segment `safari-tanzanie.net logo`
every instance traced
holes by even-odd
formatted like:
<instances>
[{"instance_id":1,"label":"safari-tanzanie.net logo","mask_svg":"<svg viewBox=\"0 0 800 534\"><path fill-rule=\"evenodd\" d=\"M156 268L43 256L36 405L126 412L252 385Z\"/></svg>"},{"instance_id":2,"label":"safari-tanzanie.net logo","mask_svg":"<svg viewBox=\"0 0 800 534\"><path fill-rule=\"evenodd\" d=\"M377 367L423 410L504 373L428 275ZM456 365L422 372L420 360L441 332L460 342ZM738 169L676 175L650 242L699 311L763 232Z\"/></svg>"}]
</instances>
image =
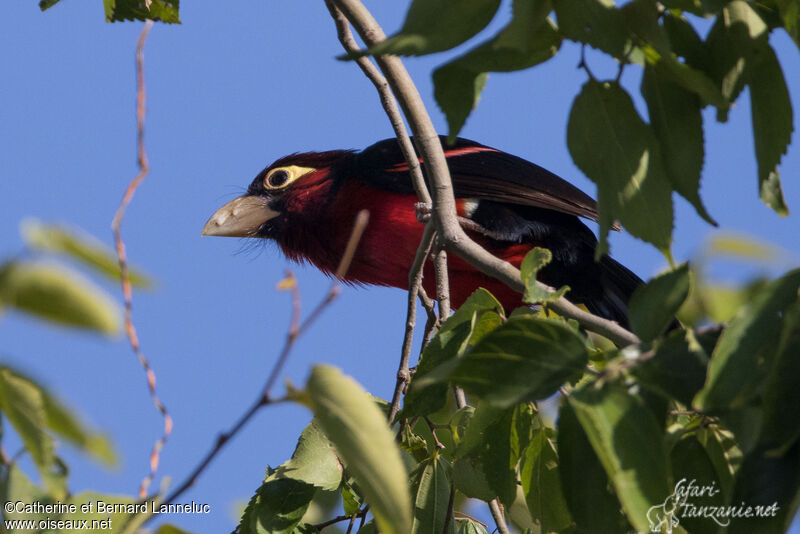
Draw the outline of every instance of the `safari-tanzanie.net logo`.
<instances>
[{"instance_id":1,"label":"safari-tanzanie.net logo","mask_svg":"<svg viewBox=\"0 0 800 534\"><path fill-rule=\"evenodd\" d=\"M730 505L721 505L714 503L721 492L715 481L708 485L700 485L696 479L688 480L684 478L676 483L673 493L667 497L663 503L650 507L647 514L651 533L672 534L683 519L696 519L713 521L721 527L726 527L734 520L738 518L762 518L775 517L779 509L778 502L767 505L751 505L744 502Z\"/></svg>"}]
</instances>

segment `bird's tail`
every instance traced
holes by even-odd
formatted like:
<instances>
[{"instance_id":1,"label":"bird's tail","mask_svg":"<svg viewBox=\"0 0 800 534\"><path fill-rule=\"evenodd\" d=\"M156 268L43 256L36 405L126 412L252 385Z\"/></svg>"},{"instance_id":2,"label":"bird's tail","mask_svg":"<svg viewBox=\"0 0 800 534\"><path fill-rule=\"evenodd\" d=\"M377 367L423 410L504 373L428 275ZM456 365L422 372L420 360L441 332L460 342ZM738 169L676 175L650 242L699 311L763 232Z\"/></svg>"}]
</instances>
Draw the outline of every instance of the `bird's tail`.
<instances>
[{"instance_id":1,"label":"bird's tail","mask_svg":"<svg viewBox=\"0 0 800 534\"><path fill-rule=\"evenodd\" d=\"M635 289L644 282L631 271L610 257L605 255L599 262L602 292L600 298L589 299L585 304L591 313L616 321L625 328L629 328L628 315L628 302Z\"/></svg>"}]
</instances>

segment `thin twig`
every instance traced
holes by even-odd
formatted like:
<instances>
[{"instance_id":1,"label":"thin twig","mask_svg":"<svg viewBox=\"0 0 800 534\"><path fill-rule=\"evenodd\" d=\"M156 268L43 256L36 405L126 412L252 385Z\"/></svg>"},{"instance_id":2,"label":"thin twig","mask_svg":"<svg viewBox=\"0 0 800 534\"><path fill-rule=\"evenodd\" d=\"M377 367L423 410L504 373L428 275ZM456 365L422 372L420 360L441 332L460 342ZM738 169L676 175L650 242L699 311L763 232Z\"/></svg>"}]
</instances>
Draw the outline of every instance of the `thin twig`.
<instances>
[{"instance_id":1,"label":"thin twig","mask_svg":"<svg viewBox=\"0 0 800 534\"><path fill-rule=\"evenodd\" d=\"M211 449L190 474L162 503L169 504L173 502L196 482L198 478L223 448L252 418L262 407L282 401L285 399L272 399L270 395L271 390L280 374L298 338L309 329L323 312L339 294L341 280L348 271L355 251L368 223L369 215L366 210L362 210L357 216L344 253L336 271L336 277L332 282L329 290L325 296L302 323L295 325L293 320L289 328L284 345L277 360L270 373L259 395L248 409L228 431L219 434L214 445ZM300 301L293 298L293 310L292 317L296 316Z\"/></svg>"},{"instance_id":2,"label":"thin twig","mask_svg":"<svg viewBox=\"0 0 800 534\"><path fill-rule=\"evenodd\" d=\"M505 522L503 512L497 499L494 499L489 502L489 508L497 526L497 529L500 534L511 534Z\"/></svg>"},{"instance_id":3,"label":"thin twig","mask_svg":"<svg viewBox=\"0 0 800 534\"><path fill-rule=\"evenodd\" d=\"M434 226L430 224L425 227L409 276L409 284L407 314L404 338L401 351L401 357L397 375L397 379L389 413L388 420L392 423L399 409L404 387L410 381L409 361L413 340L413 335L416 322L417 296L421 287L425 262L430 254L434 233Z\"/></svg>"},{"instance_id":4,"label":"thin twig","mask_svg":"<svg viewBox=\"0 0 800 534\"><path fill-rule=\"evenodd\" d=\"M345 515L340 515L324 522L313 525L318 531L320 531L327 527L343 521L350 520L352 526L352 521L360 517L362 520L362 527L363 525L363 521L367 514L369 510L369 506L367 506L355 514L351 516Z\"/></svg>"},{"instance_id":5,"label":"thin twig","mask_svg":"<svg viewBox=\"0 0 800 534\"><path fill-rule=\"evenodd\" d=\"M435 447L438 449L446 449L445 445L441 443L436 434L436 430L437 426L425 415L424 419L431 433L434 440Z\"/></svg>"},{"instance_id":6,"label":"thin twig","mask_svg":"<svg viewBox=\"0 0 800 534\"><path fill-rule=\"evenodd\" d=\"M125 245L121 233L121 227L125 212L132 199L137 188L149 173L149 165L144 143L144 134L146 107L146 87L144 77L144 47L154 21L148 20L144 25L137 42L136 51L136 80L137 88L136 107L137 129L137 163L140 171L129 184L112 221L112 227L120 271L124 302L124 328L131 347L145 372L149 393L153 403L163 418L163 433L153 446L150 456L149 471L140 484L139 497L143 499L157 472L161 451L172 431L173 421L166 407L157 394L156 387L156 375L142 351L132 316L132 289L130 281Z\"/></svg>"},{"instance_id":7,"label":"thin twig","mask_svg":"<svg viewBox=\"0 0 800 534\"><path fill-rule=\"evenodd\" d=\"M357 64L365 75L374 85L379 94L381 103L389 119L396 136L405 159L409 166L409 170L415 191L420 201L427 204L431 204L431 198L424 180L419 159L407 132L403 119L393 94L386 79L365 55L356 59ZM360 53L360 48L353 37L348 20L336 6L332 0L324 0L335 22L339 39L344 49L350 54Z\"/></svg>"}]
</instances>

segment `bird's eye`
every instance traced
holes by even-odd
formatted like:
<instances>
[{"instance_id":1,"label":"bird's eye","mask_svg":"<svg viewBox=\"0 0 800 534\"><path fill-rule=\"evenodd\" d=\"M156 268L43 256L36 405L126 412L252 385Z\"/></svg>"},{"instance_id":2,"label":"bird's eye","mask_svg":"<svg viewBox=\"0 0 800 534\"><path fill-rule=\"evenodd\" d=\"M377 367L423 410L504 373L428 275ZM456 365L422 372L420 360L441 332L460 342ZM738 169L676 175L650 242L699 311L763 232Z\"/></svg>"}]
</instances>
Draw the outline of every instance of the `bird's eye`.
<instances>
[{"instance_id":1,"label":"bird's eye","mask_svg":"<svg viewBox=\"0 0 800 534\"><path fill-rule=\"evenodd\" d=\"M268 188L279 188L285 185L289 181L290 177L289 172L283 169L279 169L272 173L267 177L266 184Z\"/></svg>"},{"instance_id":2,"label":"bird's eye","mask_svg":"<svg viewBox=\"0 0 800 534\"><path fill-rule=\"evenodd\" d=\"M285 189L299 179L316 170L316 169L308 167L303 167L295 165L287 165L289 166L274 167L269 170L263 178L259 178L263 175L260 172L258 180L262 180L259 182L254 182L259 188L267 191L267 192Z\"/></svg>"}]
</instances>

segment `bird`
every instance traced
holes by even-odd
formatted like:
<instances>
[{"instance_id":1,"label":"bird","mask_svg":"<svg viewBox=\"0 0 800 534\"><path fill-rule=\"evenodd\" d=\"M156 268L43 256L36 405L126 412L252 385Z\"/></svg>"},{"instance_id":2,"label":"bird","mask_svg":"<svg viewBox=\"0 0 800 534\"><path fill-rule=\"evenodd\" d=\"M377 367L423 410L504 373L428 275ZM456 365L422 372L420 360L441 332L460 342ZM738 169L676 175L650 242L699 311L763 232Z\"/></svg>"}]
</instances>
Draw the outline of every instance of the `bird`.
<instances>
[{"instance_id":1,"label":"bird","mask_svg":"<svg viewBox=\"0 0 800 534\"><path fill-rule=\"evenodd\" d=\"M244 194L223 205L208 220L202 230L204 236L242 237L274 240L289 260L312 264L331 277L335 273L359 211L369 210L369 221L344 279L351 284L389 286L408 290L409 274L424 228L425 205L420 209L407 162L396 139L384 139L362 150L338 150L297 153L280 158L257 174ZM553 260L538 273L538 280L553 287L569 286L566 298L605 318L628 327L627 306L633 291L643 283L637 275L606 254L595 260L597 238L583 220L599 220L596 204L592 198L559 176L522 158L468 139L458 138L452 144L440 137L452 180L458 215L467 234L492 254L518 267L527 253L536 246L550 250ZM448 259L451 306L456 310L477 288L486 288L508 311L524 305L522 295L450 253ZM423 288L430 294L436 294L432 262L425 262Z\"/></svg>"}]
</instances>

